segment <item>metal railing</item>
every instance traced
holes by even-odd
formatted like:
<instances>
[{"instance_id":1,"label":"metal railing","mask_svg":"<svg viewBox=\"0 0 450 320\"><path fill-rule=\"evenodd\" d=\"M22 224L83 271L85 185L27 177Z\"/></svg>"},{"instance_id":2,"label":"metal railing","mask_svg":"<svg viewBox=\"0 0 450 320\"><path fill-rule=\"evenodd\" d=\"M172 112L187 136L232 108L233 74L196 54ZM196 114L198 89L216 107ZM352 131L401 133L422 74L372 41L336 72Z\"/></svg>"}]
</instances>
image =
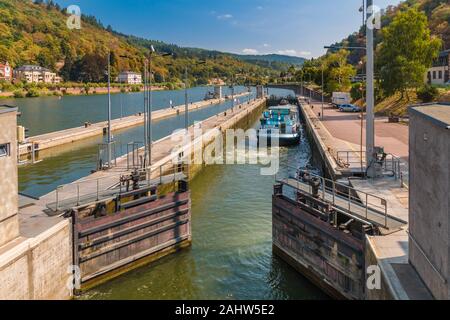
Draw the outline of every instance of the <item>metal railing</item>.
<instances>
[{"instance_id":1,"label":"metal railing","mask_svg":"<svg viewBox=\"0 0 450 320\"><path fill-rule=\"evenodd\" d=\"M319 179L320 183L319 192L320 197L334 206L351 215L361 217L370 222L384 227L388 229L388 209L386 199L354 188L348 185L331 180L315 174L309 170L296 169L295 177L290 176L290 178L280 177L278 173L275 177L276 181L280 182L291 187L299 191L306 191L313 195L313 187L306 182L303 182L298 176L300 172L306 172L313 178ZM295 194L288 195L292 200L297 201ZM378 215L381 217L377 221L373 218ZM295 169L292 166L287 168ZM307 184L307 190L304 189Z\"/></svg>"},{"instance_id":2,"label":"metal railing","mask_svg":"<svg viewBox=\"0 0 450 320\"><path fill-rule=\"evenodd\" d=\"M339 165L346 168L361 168L364 172L366 169L366 152L356 151L352 150L348 151L347 150L343 151L336 151L336 159ZM392 172L392 176L397 180L401 178L402 174L401 167L401 159L398 157L390 153L387 153L382 163L382 169L386 172Z\"/></svg>"},{"instance_id":3,"label":"metal railing","mask_svg":"<svg viewBox=\"0 0 450 320\"><path fill-rule=\"evenodd\" d=\"M143 188L156 185L160 185L173 183L174 187L178 181L188 178L188 166L185 164L174 164L168 161L168 163L155 167L143 169L135 169L115 174L109 174L105 176L91 179L87 179L63 185L58 186L55 191L55 202L47 204L47 207L54 212L62 211L81 206L89 203L93 203L114 198L122 193L127 191L123 182L123 177L130 176L134 171L140 175L139 187Z\"/></svg>"}]
</instances>

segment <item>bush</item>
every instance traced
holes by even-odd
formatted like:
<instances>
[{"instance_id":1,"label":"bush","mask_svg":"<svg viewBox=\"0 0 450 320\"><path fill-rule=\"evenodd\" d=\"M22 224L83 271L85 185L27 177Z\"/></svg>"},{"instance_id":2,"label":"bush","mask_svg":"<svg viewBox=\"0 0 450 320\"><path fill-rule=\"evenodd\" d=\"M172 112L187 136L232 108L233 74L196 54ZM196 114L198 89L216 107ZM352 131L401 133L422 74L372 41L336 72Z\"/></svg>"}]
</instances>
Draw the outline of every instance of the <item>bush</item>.
<instances>
[{"instance_id":1,"label":"bush","mask_svg":"<svg viewBox=\"0 0 450 320\"><path fill-rule=\"evenodd\" d=\"M29 97L39 97L40 95L39 91L35 88L31 88L27 91L26 96Z\"/></svg>"},{"instance_id":2,"label":"bush","mask_svg":"<svg viewBox=\"0 0 450 320\"><path fill-rule=\"evenodd\" d=\"M134 92L140 92L141 90L140 86L136 85L134 85L131 87L131 91Z\"/></svg>"},{"instance_id":3,"label":"bush","mask_svg":"<svg viewBox=\"0 0 450 320\"><path fill-rule=\"evenodd\" d=\"M353 84L350 92L352 100L358 100L364 98L363 96L365 93L365 85L364 85L361 83L357 83Z\"/></svg>"},{"instance_id":4,"label":"bush","mask_svg":"<svg viewBox=\"0 0 450 320\"><path fill-rule=\"evenodd\" d=\"M0 89L3 91L8 92L6 91L11 91L14 87L11 83L2 81L0 84Z\"/></svg>"},{"instance_id":5,"label":"bush","mask_svg":"<svg viewBox=\"0 0 450 320\"><path fill-rule=\"evenodd\" d=\"M15 90L13 94L14 94L14 98L24 98L25 96L24 92L21 90Z\"/></svg>"},{"instance_id":6,"label":"bush","mask_svg":"<svg viewBox=\"0 0 450 320\"><path fill-rule=\"evenodd\" d=\"M425 103L435 101L437 98L439 94L439 93L438 89L432 86L428 85L425 86L417 90L417 97L423 102Z\"/></svg>"}]
</instances>

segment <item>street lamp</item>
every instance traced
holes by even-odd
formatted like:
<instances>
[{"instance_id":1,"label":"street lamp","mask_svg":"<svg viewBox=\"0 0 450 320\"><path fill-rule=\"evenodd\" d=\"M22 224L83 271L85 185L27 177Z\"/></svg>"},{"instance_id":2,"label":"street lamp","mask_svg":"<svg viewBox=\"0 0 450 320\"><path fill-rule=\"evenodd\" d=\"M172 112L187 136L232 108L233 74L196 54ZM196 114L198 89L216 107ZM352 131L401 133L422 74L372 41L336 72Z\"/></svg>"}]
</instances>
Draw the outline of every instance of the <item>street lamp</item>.
<instances>
[{"instance_id":1,"label":"street lamp","mask_svg":"<svg viewBox=\"0 0 450 320\"><path fill-rule=\"evenodd\" d=\"M321 67L322 77L321 76L322 98L322 104L321 117L323 121L324 119L324 65L322 61Z\"/></svg>"},{"instance_id":2,"label":"street lamp","mask_svg":"<svg viewBox=\"0 0 450 320\"><path fill-rule=\"evenodd\" d=\"M107 73L108 77L107 81L108 83L108 108L107 112L108 116L108 121L107 148L107 167L110 168L112 167L112 152L111 147L113 142L112 133L111 123L112 119L111 110L111 94L110 90L111 82L110 84L111 65L110 67L111 61L111 50L109 50L108 53L108 57L107 61L108 65Z\"/></svg>"},{"instance_id":3,"label":"street lamp","mask_svg":"<svg viewBox=\"0 0 450 320\"><path fill-rule=\"evenodd\" d=\"M374 146L375 142L374 135L374 105L375 101L374 96L374 36L373 25L366 22L373 17L369 12L373 11L373 0L366 0L365 5L363 0L363 8L367 8L360 10L363 14L366 31L366 47L352 47L338 46L324 47L327 49L337 49L360 50L365 50L367 55L366 68L366 167L367 175L369 178L377 176L373 165L376 161L374 153Z\"/></svg>"},{"instance_id":4,"label":"street lamp","mask_svg":"<svg viewBox=\"0 0 450 320\"><path fill-rule=\"evenodd\" d=\"M152 161L152 143L153 139L152 128L152 112L153 108L152 93L152 78L153 74L152 67L152 57L161 57L172 56L172 53L157 53L153 45L151 45L150 50L148 56L145 60L145 67L144 102L144 127L145 141L146 145L145 147L146 151L144 164L148 164L151 169Z\"/></svg>"},{"instance_id":5,"label":"street lamp","mask_svg":"<svg viewBox=\"0 0 450 320\"><path fill-rule=\"evenodd\" d=\"M188 91L188 68L186 65L185 70L185 126L186 134L188 133L189 123L189 110ZM206 61L200 61L196 63L192 66L196 66L206 64Z\"/></svg>"}]
</instances>

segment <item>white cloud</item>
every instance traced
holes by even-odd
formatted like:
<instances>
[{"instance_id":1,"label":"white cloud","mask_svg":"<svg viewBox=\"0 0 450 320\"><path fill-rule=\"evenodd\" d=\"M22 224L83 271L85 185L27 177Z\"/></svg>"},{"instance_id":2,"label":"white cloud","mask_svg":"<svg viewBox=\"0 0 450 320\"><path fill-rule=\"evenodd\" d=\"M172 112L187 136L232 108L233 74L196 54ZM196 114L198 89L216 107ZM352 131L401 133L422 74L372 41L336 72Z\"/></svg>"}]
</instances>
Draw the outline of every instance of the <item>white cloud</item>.
<instances>
[{"instance_id":1,"label":"white cloud","mask_svg":"<svg viewBox=\"0 0 450 320\"><path fill-rule=\"evenodd\" d=\"M304 57L305 56L310 56L311 54L311 52L307 51L301 51L297 52L296 50L291 49L287 49L285 50L279 50L277 53L281 55L296 56Z\"/></svg>"},{"instance_id":2,"label":"white cloud","mask_svg":"<svg viewBox=\"0 0 450 320\"><path fill-rule=\"evenodd\" d=\"M299 54L301 56L309 56L313 54L309 51L300 51Z\"/></svg>"},{"instance_id":3,"label":"white cloud","mask_svg":"<svg viewBox=\"0 0 450 320\"><path fill-rule=\"evenodd\" d=\"M233 17L233 15L229 14L225 14L217 16L218 19L221 20L225 20L232 19Z\"/></svg>"},{"instance_id":4,"label":"white cloud","mask_svg":"<svg viewBox=\"0 0 450 320\"><path fill-rule=\"evenodd\" d=\"M279 50L277 53L281 55L297 56L297 54L296 50L291 49L288 49L284 50Z\"/></svg>"},{"instance_id":5,"label":"white cloud","mask_svg":"<svg viewBox=\"0 0 450 320\"><path fill-rule=\"evenodd\" d=\"M259 53L258 50L249 48L247 48L242 51L245 54L254 55Z\"/></svg>"},{"instance_id":6,"label":"white cloud","mask_svg":"<svg viewBox=\"0 0 450 320\"><path fill-rule=\"evenodd\" d=\"M265 43L264 42L263 47L266 48L270 47L270 44Z\"/></svg>"}]
</instances>

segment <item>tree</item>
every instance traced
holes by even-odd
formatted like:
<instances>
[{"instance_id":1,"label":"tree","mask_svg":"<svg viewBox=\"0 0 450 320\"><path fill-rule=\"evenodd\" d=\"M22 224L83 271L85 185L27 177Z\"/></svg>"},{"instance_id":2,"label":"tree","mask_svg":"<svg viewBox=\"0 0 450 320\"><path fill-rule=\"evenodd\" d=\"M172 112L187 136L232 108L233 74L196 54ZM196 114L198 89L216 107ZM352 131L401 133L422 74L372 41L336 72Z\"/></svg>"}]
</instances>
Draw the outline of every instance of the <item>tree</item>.
<instances>
[{"instance_id":1,"label":"tree","mask_svg":"<svg viewBox=\"0 0 450 320\"><path fill-rule=\"evenodd\" d=\"M415 8L411 8L404 12L398 12L391 24L382 30L383 41L378 48L378 57L377 62L382 81L382 87L387 95L391 95L397 92L401 92L402 98L409 88L417 88L423 85L424 77L428 68L431 67L433 60L438 56L441 45L441 40L431 37L426 15Z\"/></svg>"},{"instance_id":2,"label":"tree","mask_svg":"<svg viewBox=\"0 0 450 320\"><path fill-rule=\"evenodd\" d=\"M325 92L330 93L337 91L349 91L351 86L351 79L356 75L356 71L355 67L348 63L349 51L345 50L341 50L334 53L328 54L322 59L321 64L319 68L320 73L323 66L324 72L324 82Z\"/></svg>"}]
</instances>

